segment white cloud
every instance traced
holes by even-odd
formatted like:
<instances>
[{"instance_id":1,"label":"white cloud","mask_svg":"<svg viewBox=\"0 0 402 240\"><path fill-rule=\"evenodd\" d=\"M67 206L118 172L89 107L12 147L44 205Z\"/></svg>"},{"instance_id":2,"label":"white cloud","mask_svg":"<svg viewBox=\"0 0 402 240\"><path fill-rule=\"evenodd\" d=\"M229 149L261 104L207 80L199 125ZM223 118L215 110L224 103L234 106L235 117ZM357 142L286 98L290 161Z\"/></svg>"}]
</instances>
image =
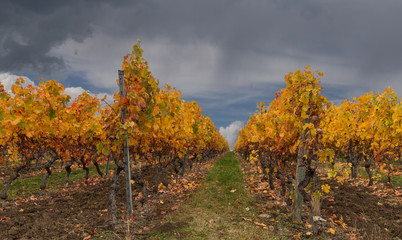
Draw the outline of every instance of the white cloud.
<instances>
[{"instance_id":1,"label":"white cloud","mask_svg":"<svg viewBox=\"0 0 402 240\"><path fill-rule=\"evenodd\" d=\"M0 73L0 81L3 85L6 92L11 93L11 88L14 83L15 85L15 80L21 77L26 81L23 85L24 86L31 85L36 86L34 82L30 79L28 77L22 76L18 76L11 73ZM86 91L86 90L81 87L68 87L67 89L66 87L64 93L70 96L71 96L70 103L74 101L79 95ZM99 99L102 99L106 94L106 102L110 104L111 103L113 103L114 99L113 100L113 95L105 93L100 93L96 94ZM95 94L90 92L90 94L94 96ZM103 103L102 106L104 105Z\"/></svg>"},{"instance_id":2,"label":"white cloud","mask_svg":"<svg viewBox=\"0 0 402 240\"><path fill-rule=\"evenodd\" d=\"M70 88L65 88L65 91L63 92L71 97L70 102L71 103L78 98L79 95L86 91L86 90L81 87L68 87ZM94 94L90 92L88 93L93 96L95 96L96 95L99 100L103 99L106 95L106 97L105 101L109 104L112 104L114 100L113 95L105 93L102 93ZM101 105L103 108L106 104L103 102L101 102Z\"/></svg>"},{"instance_id":3,"label":"white cloud","mask_svg":"<svg viewBox=\"0 0 402 240\"><path fill-rule=\"evenodd\" d=\"M238 137L238 132L243 128L244 124L242 121L233 121L229 126L225 127L221 127L220 126L219 131L223 137L225 137L229 144L231 149L233 149L235 143Z\"/></svg>"},{"instance_id":4,"label":"white cloud","mask_svg":"<svg viewBox=\"0 0 402 240\"><path fill-rule=\"evenodd\" d=\"M69 95L71 97L70 102L74 101L76 98L84 92L86 92L84 91L86 90L81 87L68 87L70 88L65 88L65 89L64 93Z\"/></svg>"},{"instance_id":5,"label":"white cloud","mask_svg":"<svg viewBox=\"0 0 402 240\"><path fill-rule=\"evenodd\" d=\"M0 81L3 85L6 92L11 93L11 88L13 84L14 86L16 79L17 79L21 77L25 80L25 82L22 86L33 85L34 87L35 83L27 77L23 76L18 76L8 72L6 73L0 73Z\"/></svg>"}]
</instances>

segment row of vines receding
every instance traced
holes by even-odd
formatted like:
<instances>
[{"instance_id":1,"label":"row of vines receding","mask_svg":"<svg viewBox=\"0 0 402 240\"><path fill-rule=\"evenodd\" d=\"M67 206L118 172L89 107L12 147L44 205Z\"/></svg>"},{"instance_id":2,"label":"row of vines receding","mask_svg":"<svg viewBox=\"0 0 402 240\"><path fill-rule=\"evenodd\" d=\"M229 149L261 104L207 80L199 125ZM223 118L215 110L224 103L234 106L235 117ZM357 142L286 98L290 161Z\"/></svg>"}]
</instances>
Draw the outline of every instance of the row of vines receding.
<instances>
[{"instance_id":1,"label":"row of vines receding","mask_svg":"<svg viewBox=\"0 0 402 240\"><path fill-rule=\"evenodd\" d=\"M55 171L65 171L66 188L69 186L71 170L79 166L86 171L86 179L89 175L89 165L94 165L99 175L104 176L100 164L114 164L115 168L110 196L112 222L116 223L116 206L115 195L118 188L118 176L124 168L123 151L123 142L128 138L130 159L133 171L132 180L146 189L141 173L151 166L156 166L161 171L169 166L173 166L177 174L183 176L185 167L212 157L229 150L229 145L217 130L210 118L201 113L202 109L196 102L187 102L181 98L181 92L171 87L160 88L158 80L154 79L144 58L140 44L135 44L132 52L125 56L122 66L124 72L125 94L122 98L117 91L111 104L86 92L80 95L69 104L70 98L65 92L64 86L54 80L42 82L38 86L26 85L23 78L17 79L10 92L6 92L0 83L0 166L7 170L9 177L5 182L0 197L5 205L8 198L7 192L11 183L22 174L41 170L45 172L40 188L45 191L49 177ZM125 120L121 120L121 108L126 108Z\"/></svg>"},{"instance_id":2,"label":"row of vines receding","mask_svg":"<svg viewBox=\"0 0 402 240\"><path fill-rule=\"evenodd\" d=\"M301 221L303 202L309 209L309 222L312 226L315 234L320 233L321 213L321 206L324 196L330 192L330 185L321 183L320 180L333 179L342 183L347 179L357 177L357 166L364 166L368 176L368 185L373 185L373 179L385 174L390 185L393 175L400 174L400 168L402 145L402 111L401 104L393 90L389 87L382 93L369 93L351 100L345 100L338 106L331 102L321 94L322 89L319 78L325 75L317 70L313 71L307 65L304 70L298 70L285 76L286 88L277 92L275 98L268 107L264 103L260 103L257 112L251 116L246 125L240 132L234 149L242 158L260 165L261 172L269 183L270 188L274 189L274 180L279 179L281 186L280 192L292 209L293 220ZM377 174L373 174L372 167L378 168Z\"/></svg>"}]
</instances>

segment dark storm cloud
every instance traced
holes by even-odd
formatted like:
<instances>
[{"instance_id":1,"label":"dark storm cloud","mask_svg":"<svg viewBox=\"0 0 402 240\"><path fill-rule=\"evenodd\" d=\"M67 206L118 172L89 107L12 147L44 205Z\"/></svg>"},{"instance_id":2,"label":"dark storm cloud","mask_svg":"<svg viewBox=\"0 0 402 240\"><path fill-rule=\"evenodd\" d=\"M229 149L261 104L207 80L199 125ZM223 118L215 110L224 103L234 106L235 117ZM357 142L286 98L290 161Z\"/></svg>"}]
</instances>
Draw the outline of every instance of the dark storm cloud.
<instances>
[{"instance_id":1,"label":"dark storm cloud","mask_svg":"<svg viewBox=\"0 0 402 240\"><path fill-rule=\"evenodd\" d=\"M90 29L87 19L82 15L74 16L74 12L78 9L66 6L67 1L3 1L0 14L2 16L0 30L1 34L0 51L0 70L5 71L19 71L28 69L45 73L63 68L65 67L63 59L46 55L52 47L61 43L70 37L80 41L90 34ZM83 22L85 24L77 24Z\"/></svg>"},{"instance_id":2,"label":"dark storm cloud","mask_svg":"<svg viewBox=\"0 0 402 240\"><path fill-rule=\"evenodd\" d=\"M306 62L313 62L317 56L324 56L341 59L345 65L350 65L364 73L370 74L374 72L400 71L400 67L402 63L402 49L400 45L402 38L402 31L398 31L402 17L397 9L402 9L402 2L392 1L384 1L376 3L361 1L346 2L342 1L334 1L330 4L324 1L307 4L303 1L279 1L278 5L261 6L260 15L261 21L256 17L253 25L240 25L244 33L244 39L240 41L248 48L258 52L265 52L269 55L277 53L282 56L286 54L293 58ZM246 21L245 17L241 18Z\"/></svg>"},{"instance_id":3,"label":"dark storm cloud","mask_svg":"<svg viewBox=\"0 0 402 240\"><path fill-rule=\"evenodd\" d=\"M106 5L99 1L33 1L7 0L1 2L0 15L0 71L11 71L18 72L30 70L46 74L55 71L63 70L65 67L64 58L52 56L48 54L52 47L58 46L69 38L73 39L79 42L92 35L91 34L94 20L102 15L102 7Z\"/></svg>"},{"instance_id":4,"label":"dark storm cloud","mask_svg":"<svg viewBox=\"0 0 402 240\"><path fill-rule=\"evenodd\" d=\"M190 0L182 1L68 1L10 1L2 1L0 13L0 71L21 71L26 69L45 73L63 70L66 66L63 56L53 56L49 54L50 50L71 38L79 42L89 38L94 31L117 38L139 38L145 42L155 41L159 39L179 44L200 43L214 46L219 52L214 81L230 84L253 81L254 74L270 68L263 60L269 58L272 63L285 65L289 63L282 59L292 59L295 65L300 66L316 64L312 67L330 70L328 75L334 85L337 81L349 83L348 79L336 79L339 73L351 69L358 73L352 77L355 84L375 83L385 75L395 79L396 74L401 74L402 58L402 33L400 25L402 21L402 1L393 0L375 1L360 0L352 1L281 0L269 1L250 0L246 1L233 0L221 1L212 0L194 1ZM171 57L180 59L181 55ZM294 70L292 65L287 71Z\"/></svg>"},{"instance_id":5,"label":"dark storm cloud","mask_svg":"<svg viewBox=\"0 0 402 240\"><path fill-rule=\"evenodd\" d=\"M279 0L275 1L154 1L147 5L115 9L110 12L119 23L117 27L106 19L102 19L103 31L141 37L144 42L161 38L180 44L201 42L216 46L220 53L216 75L216 81L226 82L239 76L239 72L256 72L268 67L256 61L255 56L274 58L287 57L293 59L303 65L314 63L319 70L323 66L333 65L332 71L336 73L350 68L360 74L352 81L374 83L385 74L401 74L402 58L402 33L400 25L402 18L400 11L402 5L401 1L329 1L310 1Z\"/></svg>"}]
</instances>

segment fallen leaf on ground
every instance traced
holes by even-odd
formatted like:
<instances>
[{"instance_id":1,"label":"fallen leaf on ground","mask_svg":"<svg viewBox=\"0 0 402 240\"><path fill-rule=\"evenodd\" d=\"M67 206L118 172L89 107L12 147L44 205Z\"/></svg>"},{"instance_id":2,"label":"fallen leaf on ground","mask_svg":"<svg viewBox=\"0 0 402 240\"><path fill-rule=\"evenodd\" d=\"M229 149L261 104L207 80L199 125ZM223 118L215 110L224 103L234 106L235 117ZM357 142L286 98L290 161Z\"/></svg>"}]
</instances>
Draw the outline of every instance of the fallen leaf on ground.
<instances>
[{"instance_id":1,"label":"fallen leaf on ground","mask_svg":"<svg viewBox=\"0 0 402 240\"><path fill-rule=\"evenodd\" d=\"M11 220L10 219L10 217L2 217L0 220L0 222L5 221Z\"/></svg>"},{"instance_id":2,"label":"fallen leaf on ground","mask_svg":"<svg viewBox=\"0 0 402 240\"><path fill-rule=\"evenodd\" d=\"M85 237L84 236L83 240L87 240L91 238L91 235L89 235Z\"/></svg>"},{"instance_id":3,"label":"fallen leaf on ground","mask_svg":"<svg viewBox=\"0 0 402 240\"><path fill-rule=\"evenodd\" d=\"M313 216L313 221L315 222L319 221L324 222L328 221L324 219L320 216Z\"/></svg>"},{"instance_id":4,"label":"fallen leaf on ground","mask_svg":"<svg viewBox=\"0 0 402 240\"><path fill-rule=\"evenodd\" d=\"M267 228L267 225L263 223L255 222L253 223L260 227Z\"/></svg>"},{"instance_id":5,"label":"fallen leaf on ground","mask_svg":"<svg viewBox=\"0 0 402 240\"><path fill-rule=\"evenodd\" d=\"M301 239L299 238L303 235L302 234L301 232L293 236L295 240L296 239Z\"/></svg>"},{"instance_id":6,"label":"fallen leaf on ground","mask_svg":"<svg viewBox=\"0 0 402 240\"><path fill-rule=\"evenodd\" d=\"M270 221L273 222L278 222L275 218L271 218Z\"/></svg>"}]
</instances>

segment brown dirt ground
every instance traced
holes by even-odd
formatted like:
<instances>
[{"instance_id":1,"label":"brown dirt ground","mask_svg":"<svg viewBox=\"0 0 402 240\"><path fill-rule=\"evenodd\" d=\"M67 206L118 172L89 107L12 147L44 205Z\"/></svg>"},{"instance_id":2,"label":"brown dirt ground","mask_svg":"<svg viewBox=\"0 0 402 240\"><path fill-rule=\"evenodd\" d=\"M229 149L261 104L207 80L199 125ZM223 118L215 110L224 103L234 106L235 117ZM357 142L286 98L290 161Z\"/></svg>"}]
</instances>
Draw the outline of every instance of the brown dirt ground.
<instances>
[{"instance_id":1,"label":"brown dirt ground","mask_svg":"<svg viewBox=\"0 0 402 240\"><path fill-rule=\"evenodd\" d=\"M322 218L327 221L322 224L322 232L320 236L307 236L304 234L300 239L314 238L315 239L330 239L334 240L347 239L356 239L373 240L402 239L402 188L388 185L381 183L375 183L374 186L367 187L367 180L358 179L346 181L342 184L333 180L326 180L321 183L330 185L331 189L328 195L325 196L322 204ZM278 179L274 184L276 189L274 193L269 189L268 184L256 170L255 166L243 160L241 160L245 176L252 176L254 180L249 183L253 194L257 197L258 203L265 209L260 213L268 213L275 218L282 218L278 225L286 224L286 221L291 222L290 217L291 206L282 205L282 199L277 191L280 189ZM310 230L307 225L293 224L288 224L288 228L293 236L301 232L305 233ZM308 217L308 211L305 205L305 210L302 218L305 223ZM335 230L334 234L329 233L330 228ZM274 226L273 232L277 232L277 227ZM342 222L347 224L342 226Z\"/></svg>"},{"instance_id":2,"label":"brown dirt ground","mask_svg":"<svg viewBox=\"0 0 402 240\"><path fill-rule=\"evenodd\" d=\"M78 190L55 193L49 195L45 194L36 201L36 197L26 202L20 203L17 202L12 205L5 208L0 214L5 217L9 217L10 219L1 223L0 228L0 237L4 239L76 239L81 237L84 233L100 227L104 225L107 219L107 214L101 216L101 210L108 208L108 199L106 194L102 190L109 187L109 181L103 181L98 184L93 186L84 186ZM121 203L121 193L118 198Z\"/></svg>"},{"instance_id":3,"label":"brown dirt ground","mask_svg":"<svg viewBox=\"0 0 402 240\"><path fill-rule=\"evenodd\" d=\"M109 228L109 198L111 182L110 178L94 178L89 181L89 185L79 183L69 189L62 189L52 192L45 192L40 196L36 196L23 201L10 203L4 208L0 208L0 239L90 239L119 239L124 238L127 232L127 227L122 218L114 229ZM347 239L345 234L353 233L365 239L402 239L402 220L401 188L391 187L384 185L378 185L370 188L350 182L342 184L330 181L331 191L329 196L324 201L322 206L323 218L328 220L327 227L334 227L337 232L331 239ZM179 195L170 195L166 193L151 194L152 184L149 184L147 200L142 207L138 201L134 201L134 213L137 219L131 223L130 232L135 239L149 237L148 233L154 228L169 231L178 226L168 226L160 224L166 216L174 211L189 191ZM119 217L123 217L125 208L125 196L123 176L120 177L121 187L117 197ZM145 174L149 183L156 172L156 169L149 169ZM346 230L336 223L340 218L348 225ZM165 174L161 180L172 180L169 172ZM140 189L134 186L133 196L136 197ZM205 165L196 166L206 173ZM295 233L303 231L302 228L292 229ZM160 200L165 201L160 205ZM343 230L343 234L337 233ZM334 219L335 223L329 220ZM277 214L287 214L282 212Z\"/></svg>"},{"instance_id":4,"label":"brown dirt ground","mask_svg":"<svg viewBox=\"0 0 402 240\"><path fill-rule=\"evenodd\" d=\"M5 240L12 239L122 239L127 235L127 225L124 221L125 211L125 200L124 177L120 175L120 189L116 198L119 214L119 223L115 228L110 228L109 202L111 178L91 178L88 185L82 182L70 187L70 189L61 189L51 192L45 192L40 196L33 196L24 201L16 202L8 202L5 208L0 208L0 238ZM130 232L133 239L146 238L151 229L158 226L165 216L177 209L177 205L194 189L185 190L177 194L166 192L152 193L152 180L156 173L156 168L151 168L144 173L145 178L148 183L146 200L143 205L137 201L133 202L134 214L136 219L130 223ZM212 165L211 161L194 166L193 171L198 171L203 174L195 174L184 178L194 181L200 181L205 176L206 168ZM161 181L174 181L170 172L166 172ZM141 188L134 183L133 188L133 198L137 196Z\"/></svg>"},{"instance_id":5,"label":"brown dirt ground","mask_svg":"<svg viewBox=\"0 0 402 240\"><path fill-rule=\"evenodd\" d=\"M343 185L337 182L330 182L331 190L329 198L325 199L322 206L323 212L330 216L336 215L336 219L342 218L348 227L365 239L402 239L402 219L401 188L384 185L369 187L362 186L362 185L355 186L352 180L351 182L345 182ZM381 191L377 191L379 188Z\"/></svg>"}]
</instances>

